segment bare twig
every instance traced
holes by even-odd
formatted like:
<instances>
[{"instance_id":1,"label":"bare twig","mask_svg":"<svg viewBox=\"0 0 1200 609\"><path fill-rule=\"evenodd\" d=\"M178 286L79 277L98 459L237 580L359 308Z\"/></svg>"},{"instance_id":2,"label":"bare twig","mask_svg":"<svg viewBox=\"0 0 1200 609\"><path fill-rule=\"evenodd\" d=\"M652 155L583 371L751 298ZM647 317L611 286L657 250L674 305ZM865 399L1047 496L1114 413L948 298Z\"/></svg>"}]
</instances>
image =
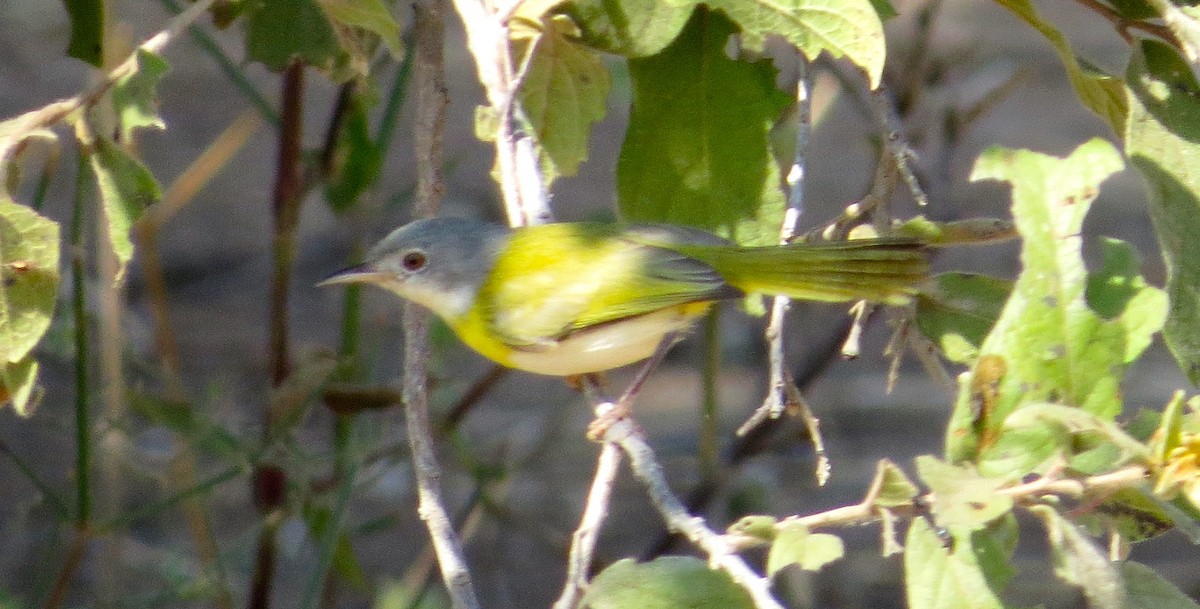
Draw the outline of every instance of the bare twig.
<instances>
[{"instance_id":1,"label":"bare twig","mask_svg":"<svg viewBox=\"0 0 1200 609\"><path fill-rule=\"evenodd\" d=\"M747 591L758 609L783 609L782 605L771 595L769 581L752 570L735 551L726 538L709 528L702 518L691 515L669 488L661 467L652 449L646 441L640 428L629 418L623 418L610 426L604 438L605 443L616 443L629 456L633 473L645 485L650 499L671 530L681 533L706 554L711 565L727 573L736 583ZM612 404L601 404L596 407L598 414Z\"/></svg>"},{"instance_id":2,"label":"bare twig","mask_svg":"<svg viewBox=\"0 0 1200 609\"><path fill-rule=\"evenodd\" d=\"M900 120L896 113L893 100L885 85L881 86L870 94L876 120L884 138L887 152L895 159L896 167L916 203L923 208L928 207L928 198L919 183L910 166L909 162L916 159L915 151L907 144L900 127Z\"/></svg>"},{"instance_id":3,"label":"bare twig","mask_svg":"<svg viewBox=\"0 0 1200 609\"><path fill-rule=\"evenodd\" d=\"M461 542L441 498L441 471L433 449L433 437L428 412L427 363L429 355L428 339L428 314L417 306L407 302L404 309L403 326L405 337L403 387L407 433L417 480L418 513L428 528L442 577L455 609L477 609L479 605L465 561ZM418 162L417 169L416 216L433 217L445 192L441 172L446 99L444 76L442 0L422 0L414 4L414 32L416 43L414 63L414 83L416 88L417 112L414 140Z\"/></svg>"},{"instance_id":4,"label":"bare twig","mask_svg":"<svg viewBox=\"0 0 1200 609\"><path fill-rule=\"evenodd\" d=\"M1013 498L1019 505L1030 505L1040 502L1044 497L1053 496L1077 498L1090 495L1101 496L1119 489L1139 484L1149 477L1149 470L1143 466L1130 466L1115 471L1079 479L1073 478L1059 478L1048 476L1026 483L998 489L995 493ZM919 513L920 506L929 506L936 497L931 493L918 497L911 504L889 507L886 513L875 504L878 491L874 487L860 503L836 508L815 514L784 519L777 526L798 523L810 529L842 527L864 525L895 516L913 516ZM765 544L765 540L743 536L730 536L732 545L739 550Z\"/></svg>"},{"instance_id":5,"label":"bare twig","mask_svg":"<svg viewBox=\"0 0 1200 609\"><path fill-rule=\"evenodd\" d=\"M511 55L508 19L519 3L507 2L498 8L487 5L480 0L452 0L464 24L469 49L475 61L479 77L496 118L495 142L500 183L509 224L515 226L547 223L552 217L535 147L532 138L522 131L522 122L517 96L520 84L517 69Z\"/></svg>"},{"instance_id":6,"label":"bare twig","mask_svg":"<svg viewBox=\"0 0 1200 609\"><path fill-rule=\"evenodd\" d=\"M788 190L788 205L780 229L780 242L785 244L791 241L795 235L800 218L804 211L804 200L805 156L811 128L811 77L807 62L803 55L797 50L797 73L796 95L797 119L794 158L786 179ZM738 430L738 435L743 435L766 418L778 418L785 410L787 385L783 339L785 321L791 300L785 296L774 296L765 333L768 346L769 378L767 392L763 403Z\"/></svg>"},{"instance_id":7,"label":"bare twig","mask_svg":"<svg viewBox=\"0 0 1200 609\"><path fill-rule=\"evenodd\" d=\"M591 430L596 430L598 422L604 421L601 439L604 444L618 446L630 459L631 469L636 477L645 485L649 498L663 518L669 529L685 536L706 554L711 565L724 571L749 593L757 609L783 609L782 605L770 594L769 580L754 572L726 541L723 536L711 530L701 517L692 516L670 489L653 449L648 444L641 429L628 414L628 407L636 395L640 382L636 379L616 402L602 396L597 378L593 375L584 375L584 388L593 407L595 419ZM652 357L639 372L638 379L643 379L658 357ZM668 336L660 346L657 356L663 351L663 345L669 346L674 337Z\"/></svg>"},{"instance_id":8,"label":"bare twig","mask_svg":"<svg viewBox=\"0 0 1200 609\"><path fill-rule=\"evenodd\" d=\"M574 609L578 604L586 587L588 574L590 569L600 528L607 514L613 486L618 473L621 460L621 453L617 444L605 443L601 449L592 483L579 524L573 535L568 560L566 581L562 592L552 609Z\"/></svg>"}]
</instances>

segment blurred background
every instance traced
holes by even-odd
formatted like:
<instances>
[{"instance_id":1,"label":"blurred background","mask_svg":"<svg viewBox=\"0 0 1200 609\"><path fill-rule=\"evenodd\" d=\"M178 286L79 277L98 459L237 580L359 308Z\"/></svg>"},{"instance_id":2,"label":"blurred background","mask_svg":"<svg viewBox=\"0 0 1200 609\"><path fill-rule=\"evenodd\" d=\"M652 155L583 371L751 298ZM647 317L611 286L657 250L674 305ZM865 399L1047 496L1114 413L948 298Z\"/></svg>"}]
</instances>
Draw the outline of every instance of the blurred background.
<instances>
[{"instance_id":1,"label":"blurred background","mask_svg":"<svg viewBox=\"0 0 1200 609\"><path fill-rule=\"evenodd\" d=\"M761 322L730 308L721 315L720 435L724 466L707 480L697 463L703 350L693 336L651 378L635 409L678 494L693 497L718 528L743 513L806 514L859 501L882 457L911 470L912 456L939 453L951 398L912 361L903 364L894 391L887 393L887 362L880 353L891 332L881 316L869 327L861 358L847 362L836 354L847 317L839 307L799 305L788 323L788 357L821 424L832 467L830 483L817 487L813 449L800 422L785 419L756 442L740 444L733 432L761 402L766 387ZM967 181L974 159L988 145L1016 147L1063 155L1093 136L1111 137L1102 121L1080 106L1045 38L992 2L896 2L901 15L888 23L889 67L886 78L896 96L934 219L1009 215L1005 186ZM467 554L485 607L548 607L561 587L566 545L581 508L599 447L582 439L591 414L583 399L562 381L514 372L502 375L440 446L449 505L467 524ZM262 124L230 164L161 229L159 244L186 388L196 410L237 437L257 439L262 405L268 400L267 299L276 136ZM362 465L343 523L352 532L353 566L337 596L339 606L360 607L418 589L428 569L425 533L417 517L401 413L396 408L359 414L352 427ZM290 306L296 359L338 345L343 291L313 285L350 261L355 239L371 242L408 219L414 183L410 109L407 103L380 184L352 214L334 214L317 189L304 202ZM89 544L67 600L71 606L212 606L215 596L182 513L170 508L130 522L111 547ZM185 36L164 53L172 68L158 87L165 132L141 132L140 154L162 184L170 184L226 126L251 107L205 52ZM64 56L70 26L61 2L0 0L0 118L8 118L81 90L92 78L86 65ZM870 188L877 138L863 92L842 93L829 68L817 77L808 164L806 228L823 225ZM51 586L71 537L40 491L12 460L0 459L0 606L34 606ZM128 512L166 497L178 442L169 428L102 407L96 399L95 432L101 452L94 481L101 518ZM61 497L70 497L74 460L71 330L60 319L42 348L45 394L32 418L0 410L0 442ZM491 171L492 149L473 138L473 117L482 97L456 16L448 13L447 73L451 103L446 127L447 193L442 213L502 218ZM330 472L333 414L318 404L275 459L290 473L293 514L281 525L276 607L294 606L317 560L301 509L333 501L317 484ZM848 556L814 575L790 574L786 587L795 607L880 608L904 606L900 560L881 557L878 526L844 529ZM560 220L612 216L615 165L631 103L624 63L613 58L609 114L593 131L591 156L578 175L555 183L552 207ZM238 475L203 494L225 579L241 605L260 525L247 475ZM1138 178L1127 170L1107 181L1086 225L1087 233L1130 240L1142 251L1147 279L1161 286L1163 275ZM660 521L636 482L624 471L597 556L603 565L625 556L648 556L667 547ZM1129 49L1107 22L1075 2L1045 1L1037 8L1065 32L1079 55L1110 73L1122 73ZM128 273L122 355L132 389L154 390L156 355L145 282L136 258ZM397 385L402 341L398 300L370 290L364 294L363 343L372 382ZM1054 580L1035 534L1023 535L1010 599L1017 606L1083 607L1082 595ZM491 367L435 327L434 416L446 413ZM1130 373L1125 391L1128 408L1158 408L1186 382L1159 341ZM1199 549L1175 532L1134 547L1133 558L1150 564L1192 596L1200 594ZM936 266L1014 277L1016 244L948 251ZM172 14L157 0L118 0L111 11L137 42L156 32ZM310 71L306 91L305 146L319 146L338 88ZM44 213L60 221L69 218L74 175L66 159L51 186ZM242 70L270 101L277 95L279 77L254 63ZM240 30L219 31L203 26L236 62L242 59ZM225 469L230 461L208 451L198 461L200 479ZM898 218L920 213L901 196L893 209ZM609 377L615 389L629 378L624 370Z\"/></svg>"}]
</instances>

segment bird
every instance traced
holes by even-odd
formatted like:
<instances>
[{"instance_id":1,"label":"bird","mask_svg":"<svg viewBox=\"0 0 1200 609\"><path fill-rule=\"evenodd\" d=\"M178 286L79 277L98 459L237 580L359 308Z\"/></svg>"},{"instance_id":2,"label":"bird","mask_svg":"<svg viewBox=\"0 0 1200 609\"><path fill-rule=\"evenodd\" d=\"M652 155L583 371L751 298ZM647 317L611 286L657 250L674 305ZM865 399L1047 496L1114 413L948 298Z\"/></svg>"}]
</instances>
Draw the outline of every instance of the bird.
<instances>
[{"instance_id":1,"label":"bird","mask_svg":"<svg viewBox=\"0 0 1200 609\"><path fill-rule=\"evenodd\" d=\"M757 247L741 246L701 229L669 224L625 224L617 222L563 222L512 228L472 218L437 217L417 220L394 230L370 249L362 263L332 274L318 286L357 283L372 284L424 307L442 319L465 344L488 359L508 367L544 375L570 377L611 370L650 358L667 338L683 334L716 303L753 294L780 295L803 300L837 302L864 300L891 305L906 305L918 294L929 273L924 244L909 238L881 237L814 243L803 242Z\"/></svg>"}]
</instances>

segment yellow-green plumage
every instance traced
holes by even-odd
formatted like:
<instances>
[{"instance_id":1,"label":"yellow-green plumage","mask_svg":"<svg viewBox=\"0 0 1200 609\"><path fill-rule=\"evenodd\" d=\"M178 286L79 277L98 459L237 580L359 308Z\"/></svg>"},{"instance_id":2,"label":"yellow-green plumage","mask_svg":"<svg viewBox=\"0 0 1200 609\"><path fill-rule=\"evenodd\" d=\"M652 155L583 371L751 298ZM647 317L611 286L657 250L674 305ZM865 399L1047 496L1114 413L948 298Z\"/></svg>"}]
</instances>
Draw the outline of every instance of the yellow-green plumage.
<instances>
[{"instance_id":1,"label":"yellow-green plumage","mask_svg":"<svg viewBox=\"0 0 1200 609\"><path fill-rule=\"evenodd\" d=\"M927 263L920 244L910 240L871 239L846 242L751 248L739 247L699 230L670 226L626 226L604 223L560 223L512 230L471 220L437 219L417 222L398 229L373 249L364 266L335 277L333 281L370 281L426 306L442 317L469 346L502 364L544 374L563 375L606 370L647 358L664 335L685 329L714 302L755 293L823 301L871 300L891 304L907 303L927 274ZM408 269L403 261L419 251L422 268Z\"/></svg>"}]
</instances>

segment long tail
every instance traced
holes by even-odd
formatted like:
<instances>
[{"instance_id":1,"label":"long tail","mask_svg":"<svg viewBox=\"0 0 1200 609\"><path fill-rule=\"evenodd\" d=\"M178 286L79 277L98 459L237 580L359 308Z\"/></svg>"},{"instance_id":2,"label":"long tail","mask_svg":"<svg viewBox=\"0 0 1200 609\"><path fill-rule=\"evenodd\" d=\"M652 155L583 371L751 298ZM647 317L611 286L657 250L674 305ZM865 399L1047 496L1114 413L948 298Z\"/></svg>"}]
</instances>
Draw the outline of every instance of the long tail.
<instances>
[{"instance_id":1,"label":"long tail","mask_svg":"<svg viewBox=\"0 0 1200 609\"><path fill-rule=\"evenodd\" d=\"M729 283L745 292L787 296L796 299L838 302L864 299L889 304L907 304L928 277L928 263L924 244L910 239L881 238L810 244L802 243L784 246L751 248L699 246L688 250L688 254L709 264Z\"/></svg>"}]
</instances>

